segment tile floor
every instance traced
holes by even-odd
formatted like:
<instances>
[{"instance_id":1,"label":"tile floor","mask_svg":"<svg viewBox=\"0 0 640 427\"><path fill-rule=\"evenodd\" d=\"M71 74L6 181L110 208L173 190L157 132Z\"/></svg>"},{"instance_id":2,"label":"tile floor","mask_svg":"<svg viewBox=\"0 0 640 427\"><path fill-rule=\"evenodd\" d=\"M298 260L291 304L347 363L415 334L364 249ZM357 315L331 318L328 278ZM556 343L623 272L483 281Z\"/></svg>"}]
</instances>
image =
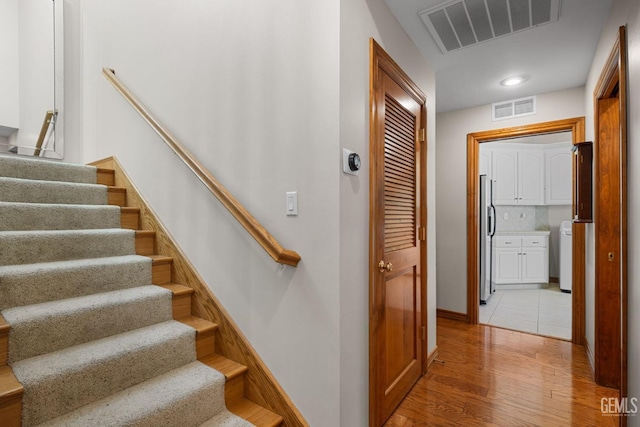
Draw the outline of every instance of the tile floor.
<instances>
[{"instance_id":1,"label":"tile floor","mask_svg":"<svg viewBox=\"0 0 640 427\"><path fill-rule=\"evenodd\" d=\"M486 305L480 305L480 323L502 327L515 330L571 340L571 320L572 315L571 294L561 292L557 284L550 284L549 288L533 289L497 290L491 297Z\"/></svg>"}]
</instances>

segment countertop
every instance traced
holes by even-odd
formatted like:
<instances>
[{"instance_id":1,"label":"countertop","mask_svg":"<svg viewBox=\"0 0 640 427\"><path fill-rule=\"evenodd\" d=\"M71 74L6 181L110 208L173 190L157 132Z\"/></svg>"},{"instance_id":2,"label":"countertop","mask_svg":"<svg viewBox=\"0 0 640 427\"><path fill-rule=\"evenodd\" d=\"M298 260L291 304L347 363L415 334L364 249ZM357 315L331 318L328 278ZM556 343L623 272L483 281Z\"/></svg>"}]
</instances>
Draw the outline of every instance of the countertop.
<instances>
[{"instance_id":1,"label":"countertop","mask_svg":"<svg viewBox=\"0 0 640 427\"><path fill-rule=\"evenodd\" d=\"M550 236L550 230L530 230L528 231L496 231L495 234L497 236Z\"/></svg>"}]
</instances>

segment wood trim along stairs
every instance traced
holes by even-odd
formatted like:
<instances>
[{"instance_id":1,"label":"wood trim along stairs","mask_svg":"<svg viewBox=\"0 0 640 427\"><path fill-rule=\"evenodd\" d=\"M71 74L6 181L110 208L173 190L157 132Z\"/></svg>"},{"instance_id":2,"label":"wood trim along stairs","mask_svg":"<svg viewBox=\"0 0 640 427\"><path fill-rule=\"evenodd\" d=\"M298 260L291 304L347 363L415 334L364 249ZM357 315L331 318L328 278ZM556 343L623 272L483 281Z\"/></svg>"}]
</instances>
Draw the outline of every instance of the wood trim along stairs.
<instances>
[{"instance_id":1,"label":"wood trim along stairs","mask_svg":"<svg viewBox=\"0 0 640 427\"><path fill-rule=\"evenodd\" d=\"M98 169L99 183L111 186L109 194L118 194L118 199L109 197L110 203L125 207L121 222L124 228L134 228L137 224L136 248L140 247L153 260L152 273L152 282L173 291L173 308L174 318L193 327L198 331L196 343L199 360L223 373L227 379L225 391L227 408L238 415L259 426L272 426L283 425L287 427L309 426L307 422L279 384L225 309L212 292L140 194L116 158L111 157L90 163ZM2 348L2 326L0 321L0 351ZM153 235L151 254L149 239ZM0 404L0 420L3 408ZM215 354L212 346L215 341ZM0 382L3 374L0 370Z\"/></svg>"}]
</instances>

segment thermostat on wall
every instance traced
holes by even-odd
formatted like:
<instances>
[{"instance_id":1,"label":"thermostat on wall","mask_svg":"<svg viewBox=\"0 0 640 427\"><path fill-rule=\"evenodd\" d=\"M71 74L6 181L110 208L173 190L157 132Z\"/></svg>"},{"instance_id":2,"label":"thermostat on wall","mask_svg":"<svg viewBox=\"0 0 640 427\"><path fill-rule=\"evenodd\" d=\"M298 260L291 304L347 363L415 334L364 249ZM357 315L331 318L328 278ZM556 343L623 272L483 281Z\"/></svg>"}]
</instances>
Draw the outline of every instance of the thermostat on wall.
<instances>
[{"instance_id":1,"label":"thermostat on wall","mask_svg":"<svg viewBox=\"0 0 640 427\"><path fill-rule=\"evenodd\" d=\"M354 175L358 175L358 171L360 170L361 165L361 161L360 156L356 153L346 149L343 149L343 172L349 174Z\"/></svg>"}]
</instances>

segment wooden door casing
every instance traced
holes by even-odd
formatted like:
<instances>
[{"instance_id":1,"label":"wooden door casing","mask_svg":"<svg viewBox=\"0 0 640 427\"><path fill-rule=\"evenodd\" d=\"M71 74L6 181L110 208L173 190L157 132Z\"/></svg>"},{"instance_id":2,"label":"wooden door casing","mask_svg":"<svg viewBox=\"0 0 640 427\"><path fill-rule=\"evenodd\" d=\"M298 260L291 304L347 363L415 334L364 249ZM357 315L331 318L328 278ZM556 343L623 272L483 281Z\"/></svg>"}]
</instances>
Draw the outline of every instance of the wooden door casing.
<instances>
[{"instance_id":1,"label":"wooden door casing","mask_svg":"<svg viewBox=\"0 0 640 427\"><path fill-rule=\"evenodd\" d=\"M595 313L596 340L594 349L595 357L595 376L600 385L616 388L620 388L620 342L621 338L620 309L620 283L621 279L620 248L621 217L620 206L620 171L619 98L607 98L598 100L599 121L597 153L596 186L595 233L596 258L595 299L597 306Z\"/></svg>"},{"instance_id":2,"label":"wooden door casing","mask_svg":"<svg viewBox=\"0 0 640 427\"><path fill-rule=\"evenodd\" d=\"M570 131L572 135L572 141L574 145L585 140L585 117L579 117L567 119L473 133L467 134L467 316L469 323L477 324L479 320L479 219L477 207L479 203L479 184L478 175L479 149L481 143L524 136ZM572 343L579 344L584 343L585 325L585 287L586 249L585 225L574 223L572 228L573 246L573 266L572 270L573 284L572 294L573 298L572 333Z\"/></svg>"},{"instance_id":3,"label":"wooden door casing","mask_svg":"<svg viewBox=\"0 0 640 427\"><path fill-rule=\"evenodd\" d=\"M594 200L595 250L595 318L594 367L595 379L598 384L609 384L620 389L620 398L627 397L628 303L627 207L627 161L626 157L627 137L627 57L626 28L622 25L594 90L594 116L596 136L594 143L594 173L595 177ZM626 417L621 417L621 426L626 425Z\"/></svg>"},{"instance_id":4,"label":"wooden door casing","mask_svg":"<svg viewBox=\"0 0 640 427\"><path fill-rule=\"evenodd\" d=\"M370 426L381 426L426 369L426 221L425 190L426 142L420 142L424 130L426 98L382 49L372 39L371 46L371 128L370 151L370 378Z\"/></svg>"}]
</instances>

